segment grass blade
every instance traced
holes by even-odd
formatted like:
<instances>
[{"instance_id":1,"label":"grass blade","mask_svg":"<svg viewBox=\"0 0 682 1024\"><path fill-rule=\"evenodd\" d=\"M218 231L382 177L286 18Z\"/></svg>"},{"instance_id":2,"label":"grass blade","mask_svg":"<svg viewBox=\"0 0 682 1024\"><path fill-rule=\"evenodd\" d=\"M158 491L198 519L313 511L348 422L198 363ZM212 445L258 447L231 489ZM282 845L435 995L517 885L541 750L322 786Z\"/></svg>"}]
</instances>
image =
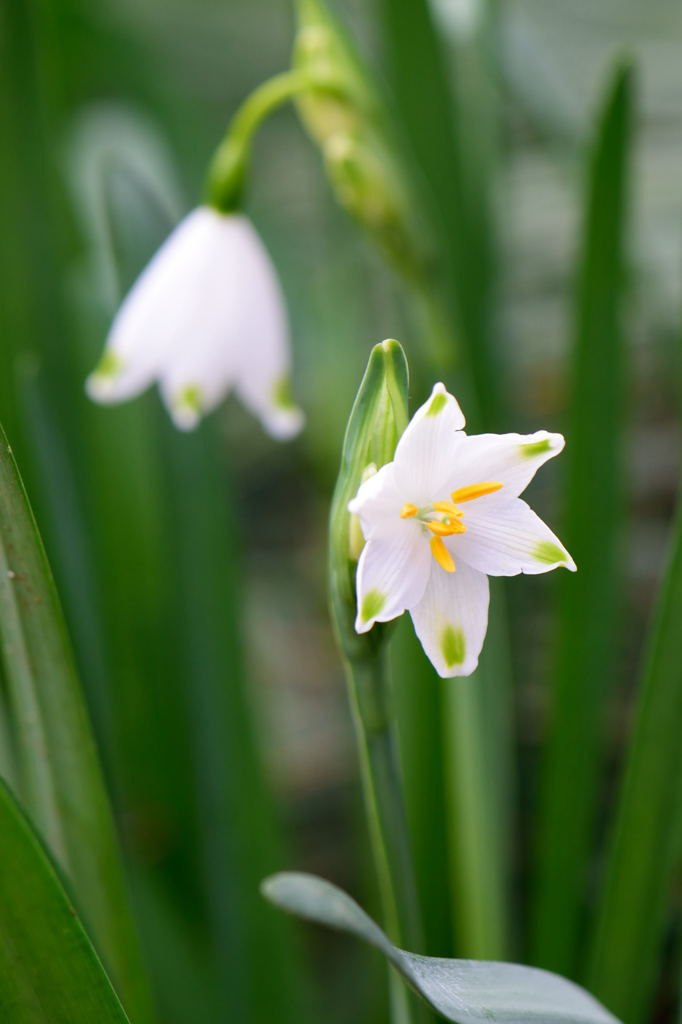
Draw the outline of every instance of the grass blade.
<instances>
[{"instance_id":1,"label":"grass blade","mask_svg":"<svg viewBox=\"0 0 682 1024\"><path fill-rule=\"evenodd\" d=\"M610 845L603 895L597 914L588 980L591 988L608 1006L631 1024L647 1018L660 955L674 870L679 858L682 829L681 785L682 771L682 674L682 635L679 612L682 607L682 510L678 510L670 561L653 622L636 714L631 748L629 752Z\"/></svg>"},{"instance_id":2,"label":"grass blade","mask_svg":"<svg viewBox=\"0 0 682 1024\"><path fill-rule=\"evenodd\" d=\"M146 982L130 912L114 826L94 744L49 566L9 445L0 430L0 638L9 702L9 717L18 764L19 792L33 820L71 881L99 949L137 1022L151 1019Z\"/></svg>"},{"instance_id":3,"label":"grass blade","mask_svg":"<svg viewBox=\"0 0 682 1024\"><path fill-rule=\"evenodd\" d=\"M0 961L0 1019L17 1024L92 1024L126 1024L127 1018L45 851L4 784L0 782Z\"/></svg>"},{"instance_id":4,"label":"grass blade","mask_svg":"<svg viewBox=\"0 0 682 1024\"><path fill-rule=\"evenodd\" d=\"M568 423L566 521L562 534L580 570L560 579L560 611L552 694L552 720L542 796L532 943L532 962L570 976L575 971L601 766L600 741L605 699L613 674L619 592L622 582L617 560L621 511L621 426L624 397L623 374L623 335L620 312L624 281L624 231L632 118L633 75L628 65L614 71L599 118L589 168L575 316L571 403ZM585 515L585 495L591 496L589 520Z\"/></svg>"}]
</instances>

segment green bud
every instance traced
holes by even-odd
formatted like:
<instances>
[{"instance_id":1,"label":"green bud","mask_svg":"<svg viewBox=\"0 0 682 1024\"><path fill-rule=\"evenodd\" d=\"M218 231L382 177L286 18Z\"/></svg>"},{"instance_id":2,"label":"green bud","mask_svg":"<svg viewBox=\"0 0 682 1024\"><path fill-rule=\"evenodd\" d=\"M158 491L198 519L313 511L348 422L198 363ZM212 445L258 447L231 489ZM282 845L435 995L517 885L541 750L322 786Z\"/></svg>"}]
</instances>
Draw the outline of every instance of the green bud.
<instances>
[{"instance_id":1,"label":"green bud","mask_svg":"<svg viewBox=\"0 0 682 1024\"><path fill-rule=\"evenodd\" d=\"M303 122L311 136L321 149L330 181L338 200L375 241L400 272L413 279L422 275L426 261L420 232L415 224L414 205L410 197L398 149L385 128L390 119L372 79L342 27L320 0L297 0L299 27L293 55L294 67L307 76L311 86L297 97L296 104Z\"/></svg>"},{"instance_id":2,"label":"green bud","mask_svg":"<svg viewBox=\"0 0 682 1024\"><path fill-rule=\"evenodd\" d=\"M348 504L355 495L364 479L374 470L392 460L397 442L405 428L408 417L408 367L403 349L397 341L388 340L374 346L350 415L343 445L341 466L331 506L329 563L331 608L339 643L346 657L355 659L372 650L381 642L383 630L378 628L359 636L353 627L356 613L355 571L361 545L358 539L357 529L348 510Z\"/></svg>"}]
</instances>

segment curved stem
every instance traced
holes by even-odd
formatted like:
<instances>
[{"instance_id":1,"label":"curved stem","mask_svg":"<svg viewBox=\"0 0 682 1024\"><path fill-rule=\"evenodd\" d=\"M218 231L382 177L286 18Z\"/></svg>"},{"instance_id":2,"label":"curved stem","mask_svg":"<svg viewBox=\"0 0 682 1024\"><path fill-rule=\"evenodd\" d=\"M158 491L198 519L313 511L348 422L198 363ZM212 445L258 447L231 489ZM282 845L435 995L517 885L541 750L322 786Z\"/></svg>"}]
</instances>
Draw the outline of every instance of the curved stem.
<instances>
[{"instance_id":1,"label":"curved stem","mask_svg":"<svg viewBox=\"0 0 682 1024\"><path fill-rule=\"evenodd\" d=\"M309 74L296 70L291 70L276 75L259 85L245 100L235 114L225 136L217 149L211 162L207 176L205 190L206 202L223 212L229 212L235 209L240 203L252 138L260 124L272 113L286 102L310 88L313 84Z\"/></svg>"},{"instance_id":2,"label":"curved stem","mask_svg":"<svg viewBox=\"0 0 682 1024\"><path fill-rule=\"evenodd\" d=\"M312 82L309 74L296 70L290 70L276 75L259 85L244 101L232 119L227 136L245 142L249 142L262 121L283 104L311 87Z\"/></svg>"}]
</instances>

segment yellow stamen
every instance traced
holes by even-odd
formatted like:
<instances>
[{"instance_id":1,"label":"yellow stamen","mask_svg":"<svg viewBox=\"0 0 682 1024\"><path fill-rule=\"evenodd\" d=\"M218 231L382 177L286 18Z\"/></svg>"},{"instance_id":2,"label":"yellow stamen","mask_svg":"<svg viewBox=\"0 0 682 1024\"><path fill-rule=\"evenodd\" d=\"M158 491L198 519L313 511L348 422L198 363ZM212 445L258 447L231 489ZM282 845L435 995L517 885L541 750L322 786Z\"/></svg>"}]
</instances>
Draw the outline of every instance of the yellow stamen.
<instances>
[{"instance_id":1,"label":"yellow stamen","mask_svg":"<svg viewBox=\"0 0 682 1024\"><path fill-rule=\"evenodd\" d=\"M432 506L434 510L442 512L451 517L460 517L464 514L454 503L447 501L437 501Z\"/></svg>"},{"instance_id":2,"label":"yellow stamen","mask_svg":"<svg viewBox=\"0 0 682 1024\"><path fill-rule=\"evenodd\" d=\"M417 506L411 503L406 503L403 507L400 514L400 518L404 518L402 519L413 517L417 514L418 510Z\"/></svg>"},{"instance_id":3,"label":"yellow stamen","mask_svg":"<svg viewBox=\"0 0 682 1024\"><path fill-rule=\"evenodd\" d=\"M467 528L458 518L453 520L447 520L443 522L436 520L425 523L426 527L433 533L439 536L449 536L466 532Z\"/></svg>"},{"instance_id":4,"label":"yellow stamen","mask_svg":"<svg viewBox=\"0 0 682 1024\"><path fill-rule=\"evenodd\" d=\"M502 488L503 484L498 482L484 482L463 487L452 492L451 496L453 503L463 502L475 499L492 493Z\"/></svg>"},{"instance_id":5,"label":"yellow stamen","mask_svg":"<svg viewBox=\"0 0 682 1024\"><path fill-rule=\"evenodd\" d=\"M456 568L452 556L439 536L433 536L430 542L431 551L433 556L440 566L447 572L455 572Z\"/></svg>"}]
</instances>

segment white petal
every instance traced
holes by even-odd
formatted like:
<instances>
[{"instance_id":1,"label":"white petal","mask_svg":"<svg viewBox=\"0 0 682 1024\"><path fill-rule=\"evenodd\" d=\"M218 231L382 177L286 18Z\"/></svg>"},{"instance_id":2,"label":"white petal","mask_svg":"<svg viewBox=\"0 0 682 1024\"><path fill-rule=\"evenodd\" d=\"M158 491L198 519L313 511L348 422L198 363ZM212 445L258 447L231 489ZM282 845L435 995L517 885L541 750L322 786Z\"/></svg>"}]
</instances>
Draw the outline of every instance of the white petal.
<instances>
[{"instance_id":1,"label":"white petal","mask_svg":"<svg viewBox=\"0 0 682 1024\"><path fill-rule=\"evenodd\" d=\"M504 434L465 435L457 453L457 464L450 480L449 491L480 482L496 481L504 484L500 490L479 499L474 499L474 503L499 504L517 497L526 488L541 465L561 452L566 442L561 434L539 431L533 434L523 435L514 433Z\"/></svg>"},{"instance_id":2,"label":"white petal","mask_svg":"<svg viewBox=\"0 0 682 1024\"><path fill-rule=\"evenodd\" d=\"M111 327L103 360L86 382L89 396L101 402L118 402L138 394L152 382L169 359L175 346L194 329L202 306L205 280L220 248L220 214L202 206L184 218L157 252L140 276L125 299Z\"/></svg>"},{"instance_id":3,"label":"white petal","mask_svg":"<svg viewBox=\"0 0 682 1024\"><path fill-rule=\"evenodd\" d=\"M476 669L488 623L489 585L486 575L458 561L456 573L449 573L433 562L430 577L423 598L411 611L414 627L425 651L440 676L446 678L469 675Z\"/></svg>"},{"instance_id":4,"label":"white petal","mask_svg":"<svg viewBox=\"0 0 682 1024\"><path fill-rule=\"evenodd\" d=\"M576 565L557 537L522 499L514 499L510 504L493 506L489 505L465 515L466 533L447 539L446 543L458 566L460 558L482 572L495 576L509 576L521 573L532 574L543 573L561 566L575 572Z\"/></svg>"},{"instance_id":5,"label":"white petal","mask_svg":"<svg viewBox=\"0 0 682 1024\"><path fill-rule=\"evenodd\" d=\"M405 502L401 497L395 481L395 463L388 463L367 479L360 487L356 496L348 505L349 511L360 518L364 536L367 540L376 533L381 533L385 528L389 529L400 521L400 512Z\"/></svg>"},{"instance_id":6,"label":"white petal","mask_svg":"<svg viewBox=\"0 0 682 1024\"><path fill-rule=\"evenodd\" d=\"M443 489L452 477L453 469L457 464L458 447L465 435L461 432L466 421L456 400L446 390L442 383L436 383L428 401L417 410L398 443L394 457L397 482L403 496L403 502L410 502L420 506L448 496Z\"/></svg>"},{"instance_id":7,"label":"white petal","mask_svg":"<svg viewBox=\"0 0 682 1024\"><path fill-rule=\"evenodd\" d=\"M358 607L355 629L360 633L368 631L376 621L383 622L391 620L420 601L428 580L432 560L428 542L417 523L409 520L399 520L395 526L367 542L359 558L356 582Z\"/></svg>"}]
</instances>

